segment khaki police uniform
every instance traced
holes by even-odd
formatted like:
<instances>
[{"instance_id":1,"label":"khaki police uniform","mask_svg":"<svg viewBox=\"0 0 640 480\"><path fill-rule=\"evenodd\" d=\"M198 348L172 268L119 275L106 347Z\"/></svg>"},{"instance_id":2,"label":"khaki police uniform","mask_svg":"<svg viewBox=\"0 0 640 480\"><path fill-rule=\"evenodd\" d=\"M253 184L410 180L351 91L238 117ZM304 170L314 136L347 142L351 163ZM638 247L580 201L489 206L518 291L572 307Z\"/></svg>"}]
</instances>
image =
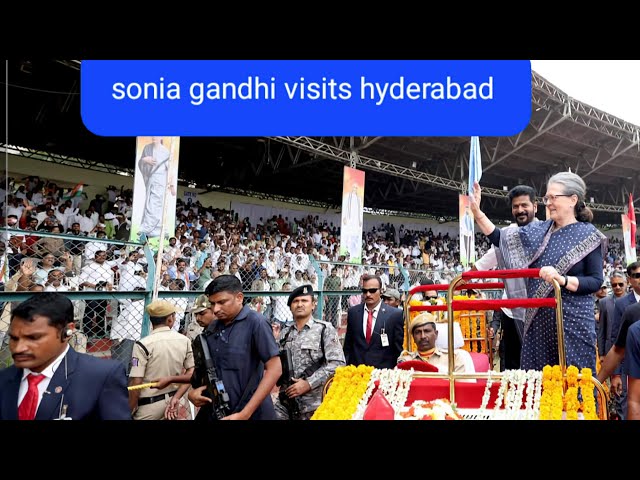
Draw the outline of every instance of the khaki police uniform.
<instances>
[{"instance_id":1,"label":"khaki police uniform","mask_svg":"<svg viewBox=\"0 0 640 480\"><path fill-rule=\"evenodd\" d=\"M398 363L414 360L423 361L437 367L439 372L444 373L448 373L449 367L448 352L445 350L441 350L436 347L431 356L429 357L422 357L418 351L411 352L403 351L398 359ZM475 373L467 369L464 357L465 353L469 353L459 349L454 349L454 371L460 373Z\"/></svg>"},{"instance_id":2,"label":"khaki police uniform","mask_svg":"<svg viewBox=\"0 0 640 480\"><path fill-rule=\"evenodd\" d=\"M449 369L448 351L435 347L431 355L427 357L421 356L419 351L410 352L406 350L403 350L397 360L398 363L414 360L423 361L436 367L440 373L447 373ZM454 349L454 372L463 373L474 373L475 369L469 353L460 349ZM415 317L411 322L409 330L410 335L413 335L414 329L430 323L435 323L435 316L428 312L423 312ZM464 382L475 382L474 378L469 380L458 380Z\"/></svg>"},{"instance_id":3,"label":"khaki police uniform","mask_svg":"<svg viewBox=\"0 0 640 480\"><path fill-rule=\"evenodd\" d=\"M187 337L176 332L167 326L162 326L154 329L151 334L134 344L132 355L132 365L129 377L143 377L142 383L148 383L161 377L182 375L183 371L194 367L194 360L191 342ZM163 419L166 406L179 387L178 385L172 384L161 390L147 388L142 390L138 402L138 407L133 416L134 420L158 420ZM187 396L183 395L180 403L189 411Z\"/></svg>"}]
</instances>

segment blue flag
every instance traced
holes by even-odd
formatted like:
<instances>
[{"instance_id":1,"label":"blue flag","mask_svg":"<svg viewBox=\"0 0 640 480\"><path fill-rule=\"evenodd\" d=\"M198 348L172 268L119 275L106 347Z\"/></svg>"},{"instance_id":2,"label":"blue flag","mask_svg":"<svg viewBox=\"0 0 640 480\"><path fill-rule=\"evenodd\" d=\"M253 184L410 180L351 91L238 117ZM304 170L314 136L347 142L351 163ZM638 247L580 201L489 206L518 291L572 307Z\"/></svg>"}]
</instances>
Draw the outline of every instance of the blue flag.
<instances>
[{"instance_id":1,"label":"blue flag","mask_svg":"<svg viewBox=\"0 0 640 480\"><path fill-rule=\"evenodd\" d=\"M472 136L470 144L469 176L468 187L468 193L470 196L473 195L473 187L475 181L479 183L482 176L482 171L481 156L479 140L479 136Z\"/></svg>"}]
</instances>

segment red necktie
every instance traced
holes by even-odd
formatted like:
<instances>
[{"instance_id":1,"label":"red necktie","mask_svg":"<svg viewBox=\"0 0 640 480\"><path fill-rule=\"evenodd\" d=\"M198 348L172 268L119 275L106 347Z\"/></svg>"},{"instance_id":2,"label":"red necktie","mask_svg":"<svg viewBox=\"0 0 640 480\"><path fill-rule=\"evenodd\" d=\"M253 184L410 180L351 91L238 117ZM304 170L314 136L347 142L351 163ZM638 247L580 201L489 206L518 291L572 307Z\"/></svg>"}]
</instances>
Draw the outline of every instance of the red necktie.
<instances>
[{"instance_id":1,"label":"red necktie","mask_svg":"<svg viewBox=\"0 0 640 480\"><path fill-rule=\"evenodd\" d=\"M371 310L367 310L368 312L367 324L366 329L366 341L369 345L371 339L373 322L373 311Z\"/></svg>"},{"instance_id":2,"label":"red necktie","mask_svg":"<svg viewBox=\"0 0 640 480\"><path fill-rule=\"evenodd\" d=\"M26 394L19 406L18 411L18 420L33 420L35 417L37 409L39 396L38 385L46 377L43 375L29 374L27 378L28 382L28 389Z\"/></svg>"}]
</instances>

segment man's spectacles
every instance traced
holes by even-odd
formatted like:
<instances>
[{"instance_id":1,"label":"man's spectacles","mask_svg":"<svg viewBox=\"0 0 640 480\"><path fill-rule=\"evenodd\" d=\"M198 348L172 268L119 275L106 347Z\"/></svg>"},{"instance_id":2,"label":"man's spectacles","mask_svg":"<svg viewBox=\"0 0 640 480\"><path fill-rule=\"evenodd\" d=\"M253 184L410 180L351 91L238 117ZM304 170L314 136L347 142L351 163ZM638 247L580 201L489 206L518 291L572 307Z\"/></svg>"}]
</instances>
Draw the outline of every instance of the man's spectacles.
<instances>
[{"instance_id":1,"label":"man's spectacles","mask_svg":"<svg viewBox=\"0 0 640 480\"><path fill-rule=\"evenodd\" d=\"M640 272L634 272L636 273L632 273L628 275L630 277L636 279L640 278Z\"/></svg>"},{"instance_id":2,"label":"man's spectacles","mask_svg":"<svg viewBox=\"0 0 640 480\"><path fill-rule=\"evenodd\" d=\"M613 288L618 287L623 287L624 285L624 283L611 283L611 285Z\"/></svg>"},{"instance_id":3,"label":"man's spectacles","mask_svg":"<svg viewBox=\"0 0 640 480\"><path fill-rule=\"evenodd\" d=\"M370 289L363 288L362 291L363 294L369 293L372 294L376 293L379 289L380 288L368 288Z\"/></svg>"},{"instance_id":4,"label":"man's spectacles","mask_svg":"<svg viewBox=\"0 0 640 480\"><path fill-rule=\"evenodd\" d=\"M426 299L431 300L438 299L438 296L436 295L432 295L430 296L425 296Z\"/></svg>"},{"instance_id":5,"label":"man's spectacles","mask_svg":"<svg viewBox=\"0 0 640 480\"><path fill-rule=\"evenodd\" d=\"M556 202L554 201L559 197L569 197L573 195L563 194L558 194L556 195L547 195L542 198L544 204L547 205L552 202Z\"/></svg>"}]
</instances>

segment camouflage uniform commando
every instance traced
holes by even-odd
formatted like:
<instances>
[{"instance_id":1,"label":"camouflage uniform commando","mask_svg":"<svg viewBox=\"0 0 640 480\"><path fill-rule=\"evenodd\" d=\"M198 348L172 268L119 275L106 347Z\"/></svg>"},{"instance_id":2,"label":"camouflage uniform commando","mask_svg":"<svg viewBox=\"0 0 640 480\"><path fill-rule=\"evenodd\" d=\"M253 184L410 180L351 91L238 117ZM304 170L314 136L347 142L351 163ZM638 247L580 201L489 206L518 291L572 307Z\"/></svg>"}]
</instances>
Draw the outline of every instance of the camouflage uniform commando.
<instances>
[{"instance_id":1,"label":"camouflage uniform commando","mask_svg":"<svg viewBox=\"0 0 640 480\"><path fill-rule=\"evenodd\" d=\"M295 323L287 323L280 334L280 349L288 347L292 355L292 361L296 378L303 376L305 369L312 367L317 362L321 362L321 366L305 378L309 383L312 390L301 396L292 399L297 401L301 415L301 419L309 419L322 402L322 391L324 384L335 372L335 368L346 364L343 350L334 327L328 322L317 320L312 318L303 326L302 331L298 332ZM289 415L287 410L277 398L274 405L278 419L289 419Z\"/></svg>"}]
</instances>

